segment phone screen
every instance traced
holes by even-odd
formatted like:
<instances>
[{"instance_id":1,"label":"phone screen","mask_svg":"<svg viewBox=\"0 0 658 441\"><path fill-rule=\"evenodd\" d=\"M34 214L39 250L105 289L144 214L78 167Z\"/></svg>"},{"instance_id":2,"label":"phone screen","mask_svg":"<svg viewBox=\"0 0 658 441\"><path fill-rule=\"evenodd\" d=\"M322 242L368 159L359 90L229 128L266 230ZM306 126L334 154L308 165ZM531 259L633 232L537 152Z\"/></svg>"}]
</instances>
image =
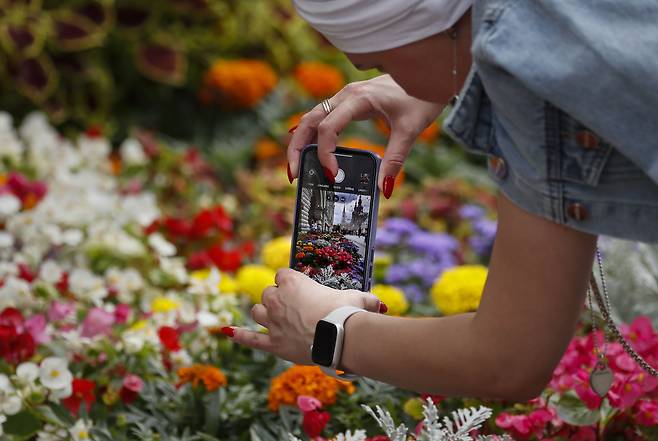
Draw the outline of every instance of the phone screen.
<instances>
[{"instance_id":1,"label":"phone screen","mask_svg":"<svg viewBox=\"0 0 658 441\"><path fill-rule=\"evenodd\" d=\"M375 157L368 152L338 147L335 153L340 168L334 184L330 185L318 160L316 147L309 147L304 152L300 173L296 219L293 237L293 246L291 258L291 267L308 275L320 283L333 288L365 290L370 288L371 261L373 252L370 248L376 222L377 200L376 192L377 164Z\"/></svg>"}]
</instances>

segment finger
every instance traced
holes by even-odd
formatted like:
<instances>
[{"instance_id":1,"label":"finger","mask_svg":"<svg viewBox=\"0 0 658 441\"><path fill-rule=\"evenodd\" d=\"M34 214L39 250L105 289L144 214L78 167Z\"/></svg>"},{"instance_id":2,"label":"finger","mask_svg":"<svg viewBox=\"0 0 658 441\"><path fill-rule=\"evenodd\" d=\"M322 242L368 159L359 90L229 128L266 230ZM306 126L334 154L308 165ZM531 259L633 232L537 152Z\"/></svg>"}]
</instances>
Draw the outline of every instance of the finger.
<instances>
[{"instance_id":1,"label":"finger","mask_svg":"<svg viewBox=\"0 0 658 441\"><path fill-rule=\"evenodd\" d=\"M270 335L242 328L235 327L232 339L235 342L252 348L270 352L274 350Z\"/></svg>"},{"instance_id":2,"label":"finger","mask_svg":"<svg viewBox=\"0 0 658 441\"><path fill-rule=\"evenodd\" d=\"M300 155L305 146L311 143L316 135L317 126L326 115L321 105L317 105L310 111L303 115L297 128L294 132L289 143L287 153L288 163L290 167L291 174L294 178L298 176Z\"/></svg>"},{"instance_id":3,"label":"finger","mask_svg":"<svg viewBox=\"0 0 658 441\"><path fill-rule=\"evenodd\" d=\"M271 300L275 294L277 289L279 289L275 286L269 286L263 290L261 298L261 303L267 308L269 308L271 304Z\"/></svg>"},{"instance_id":4,"label":"finger","mask_svg":"<svg viewBox=\"0 0 658 441\"><path fill-rule=\"evenodd\" d=\"M279 288L285 284L293 278L300 274L296 271L292 269L288 268L281 268L276 272L275 277L275 283Z\"/></svg>"},{"instance_id":5,"label":"finger","mask_svg":"<svg viewBox=\"0 0 658 441\"><path fill-rule=\"evenodd\" d=\"M362 308L372 312L381 312L382 308L381 306L382 302L380 301L378 297L371 293L361 293Z\"/></svg>"},{"instance_id":6,"label":"finger","mask_svg":"<svg viewBox=\"0 0 658 441\"><path fill-rule=\"evenodd\" d=\"M258 303L253 305L251 309L251 315L254 320L261 325L269 329L271 322L268 313L267 308L262 304Z\"/></svg>"},{"instance_id":7,"label":"finger","mask_svg":"<svg viewBox=\"0 0 658 441\"><path fill-rule=\"evenodd\" d=\"M407 130L401 129L396 130L392 129L388 144L384 156L380 165L378 180L378 186L386 198L389 198L393 190L394 180L400 172L416 138L416 134Z\"/></svg>"}]
</instances>

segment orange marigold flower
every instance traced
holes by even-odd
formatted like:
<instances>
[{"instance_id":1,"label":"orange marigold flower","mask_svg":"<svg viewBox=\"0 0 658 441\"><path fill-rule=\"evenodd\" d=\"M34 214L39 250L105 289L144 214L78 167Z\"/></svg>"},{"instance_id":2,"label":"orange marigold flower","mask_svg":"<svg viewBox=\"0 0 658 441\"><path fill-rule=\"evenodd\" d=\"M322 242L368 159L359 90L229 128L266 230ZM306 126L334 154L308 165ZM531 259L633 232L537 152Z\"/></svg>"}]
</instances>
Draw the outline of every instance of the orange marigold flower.
<instances>
[{"instance_id":1,"label":"orange marigold flower","mask_svg":"<svg viewBox=\"0 0 658 441\"><path fill-rule=\"evenodd\" d=\"M303 62L298 65L294 72L294 77L304 90L311 96L317 99L321 99L329 97L337 93L343 87L345 82L342 74L339 70L332 66L321 62Z\"/></svg>"},{"instance_id":2,"label":"orange marigold flower","mask_svg":"<svg viewBox=\"0 0 658 441\"><path fill-rule=\"evenodd\" d=\"M209 103L214 93L218 94L229 107L248 108L255 106L274 88L279 78L268 63L258 60L239 59L241 60L218 60L207 71L204 76L202 89L198 93L199 99L205 103Z\"/></svg>"},{"instance_id":3,"label":"orange marigold flower","mask_svg":"<svg viewBox=\"0 0 658 441\"><path fill-rule=\"evenodd\" d=\"M436 140L440 133L440 127L436 121L434 121L425 129L419 134L418 138L426 142L432 142ZM381 118L376 118L375 121L375 125L378 130L383 134L388 137L390 134L390 129L387 122Z\"/></svg>"},{"instance_id":4,"label":"orange marigold flower","mask_svg":"<svg viewBox=\"0 0 658 441\"><path fill-rule=\"evenodd\" d=\"M378 144L374 144L364 139L360 138L353 137L341 140L340 145L347 147L352 148L371 151L377 154L382 158L385 156L386 147ZM395 184L398 185L402 184L404 181L404 171L401 170L396 179Z\"/></svg>"},{"instance_id":5,"label":"orange marigold flower","mask_svg":"<svg viewBox=\"0 0 658 441\"><path fill-rule=\"evenodd\" d=\"M264 161L284 155L283 154L283 150L280 145L271 139L267 138L260 138L256 143L254 152L255 156L258 161Z\"/></svg>"},{"instance_id":6,"label":"orange marigold flower","mask_svg":"<svg viewBox=\"0 0 658 441\"><path fill-rule=\"evenodd\" d=\"M215 367L210 365L194 364L193 366L180 368L178 372L179 381L176 386L180 386L187 383L191 383L193 387L196 387L202 383L207 391L211 392L217 390L218 388L227 384L227 379L221 370Z\"/></svg>"},{"instance_id":7,"label":"orange marigold flower","mask_svg":"<svg viewBox=\"0 0 658 441\"><path fill-rule=\"evenodd\" d=\"M356 389L351 382L339 380L324 374L318 366L307 366L295 365L272 379L268 396L268 408L272 411L278 411L281 404L294 406L298 396L303 395L311 396L317 399L324 405L330 405L335 403L338 391L344 390L351 395Z\"/></svg>"}]
</instances>

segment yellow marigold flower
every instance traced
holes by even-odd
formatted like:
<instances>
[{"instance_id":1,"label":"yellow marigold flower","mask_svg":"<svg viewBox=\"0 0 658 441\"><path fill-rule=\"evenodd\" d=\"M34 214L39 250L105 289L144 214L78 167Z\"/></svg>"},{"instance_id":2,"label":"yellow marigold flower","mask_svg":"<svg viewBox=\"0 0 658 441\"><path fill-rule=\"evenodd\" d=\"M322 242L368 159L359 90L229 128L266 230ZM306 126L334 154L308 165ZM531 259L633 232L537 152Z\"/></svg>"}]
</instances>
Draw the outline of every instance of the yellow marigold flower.
<instances>
[{"instance_id":1,"label":"yellow marigold flower","mask_svg":"<svg viewBox=\"0 0 658 441\"><path fill-rule=\"evenodd\" d=\"M205 102L211 101L210 97L213 92L217 92L225 103L230 107L241 108L249 108L255 106L274 88L278 81L278 77L269 64L259 60L238 59L240 60L220 60L215 62L205 74L203 81L204 86L199 93L199 97Z\"/></svg>"},{"instance_id":2,"label":"yellow marigold flower","mask_svg":"<svg viewBox=\"0 0 658 441\"><path fill-rule=\"evenodd\" d=\"M290 129L299 125L301 121L301 118L304 114L304 112L300 112L292 115L288 117L286 124L287 124L287 128Z\"/></svg>"},{"instance_id":3,"label":"yellow marigold flower","mask_svg":"<svg viewBox=\"0 0 658 441\"><path fill-rule=\"evenodd\" d=\"M145 320L141 320L136 322L130 327L130 330L136 331L144 329L147 325L147 321Z\"/></svg>"},{"instance_id":4,"label":"yellow marigold flower","mask_svg":"<svg viewBox=\"0 0 658 441\"><path fill-rule=\"evenodd\" d=\"M269 267L262 265L251 264L243 266L239 269L236 278L238 286L238 290L242 293L250 296L252 303L260 303L262 292L265 288L271 285L274 285L275 271Z\"/></svg>"},{"instance_id":5,"label":"yellow marigold flower","mask_svg":"<svg viewBox=\"0 0 658 441\"><path fill-rule=\"evenodd\" d=\"M265 244L261 253L261 261L269 267L276 270L281 268L285 268L289 266L289 260L291 249L291 237L279 237L269 241Z\"/></svg>"},{"instance_id":6,"label":"yellow marigold flower","mask_svg":"<svg viewBox=\"0 0 658 441\"><path fill-rule=\"evenodd\" d=\"M377 284L371 290L372 294L376 295L388 308L387 314L397 316L406 312L409 306L409 305L403 291L391 285Z\"/></svg>"},{"instance_id":7,"label":"yellow marigold flower","mask_svg":"<svg viewBox=\"0 0 658 441\"><path fill-rule=\"evenodd\" d=\"M431 294L435 304L442 314L449 315L477 310L484 287L487 275L487 268L480 265L464 265L444 271L434 284L431 290Z\"/></svg>"},{"instance_id":8,"label":"yellow marigold flower","mask_svg":"<svg viewBox=\"0 0 658 441\"><path fill-rule=\"evenodd\" d=\"M219 289L221 294L234 294L239 291L239 287L236 279L227 273L221 272L220 275Z\"/></svg>"},{"instance_id":9,"label":"yellow marigold flower","mask_svg":"<svg viewBox=\"0 0 658 441\"><path fill-rule=\"evenodd\" d=\"M152 312L157 313L166 313L178 309L180 305L176 300L169 298L163 296L154 298L151 304L151 308Z\"/></svg>"},{"instance_id":10,"label":"yellow marigold flower","mask_svg":"<svg viewBox=\"0 0 658 441\"><path fill-rule=\"evenodd\" d=\"M304 395L311 396L317 399L324 405L330 405L335 403L338 391L345 390L348 394L352 394L356 388L351 382L339 380L324 374L318 366L307 366L295 365L285 371L272 379L268 396L268 408L272 411L278 411L280 405L296 405L297 396Z\"/></svg>"},{"instance_id":11,"label":"yellow marigold flower","mask_svg":"<svg viewBox=\"0 0 658 441\"><path fill-rule=\"evenodd\" d=\"M180 368L177 372L179 379L177 386L180 386L187 383L191 383L193 387L197 387L199 384L203 384L206 390L210 392L214 391L227 384L227 379L221 370L215 367L210 365L194 364L193 366Z\"/></svg>"},{"instance_id":12,"label":"yellow marigold flower","mask_svg":"<svg viewBox=\"0 0 658 441\"><path fill-rule=\"evenodd\" d=\"M322 99L332 96L342 89L345 83L344 77L340 71L331 65L319 62L302 62L296 68L294 72L294 76L296 80L309 95L317 99Z\"/></svg>"}]
</instances>

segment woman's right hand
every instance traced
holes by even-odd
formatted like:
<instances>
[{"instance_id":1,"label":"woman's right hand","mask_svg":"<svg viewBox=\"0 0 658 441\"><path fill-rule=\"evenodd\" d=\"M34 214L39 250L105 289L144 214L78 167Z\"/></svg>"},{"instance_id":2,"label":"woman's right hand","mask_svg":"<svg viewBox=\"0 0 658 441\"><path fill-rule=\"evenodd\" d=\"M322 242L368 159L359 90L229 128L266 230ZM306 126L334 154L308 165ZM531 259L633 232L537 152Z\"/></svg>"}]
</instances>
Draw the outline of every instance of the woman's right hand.
<instances>
[{"instance_id":1,"label":"woman's right hand","mask_svg":"<svg viewBox=\"0 0 658 441\"><path fill-rule=\"evenodd\" d=\"M290 141L287 152L289 169L288 174L291 181L298 175L300 154L304 147L317 137L319 161L325 169L325 174L335 177L338 171L338 162L333 154L340 133L352 121L381 117L387 122L391 130L386 152L380 167L378 185L385 197L389 198L393 190L394 180L401 168L417 136L438 117L443 108L441 104L426 102L410 96L387 74L365 81L350 83L329 100L334 109L327 115L320 104L303 116Z\"/></svg>"}]
</instances>

